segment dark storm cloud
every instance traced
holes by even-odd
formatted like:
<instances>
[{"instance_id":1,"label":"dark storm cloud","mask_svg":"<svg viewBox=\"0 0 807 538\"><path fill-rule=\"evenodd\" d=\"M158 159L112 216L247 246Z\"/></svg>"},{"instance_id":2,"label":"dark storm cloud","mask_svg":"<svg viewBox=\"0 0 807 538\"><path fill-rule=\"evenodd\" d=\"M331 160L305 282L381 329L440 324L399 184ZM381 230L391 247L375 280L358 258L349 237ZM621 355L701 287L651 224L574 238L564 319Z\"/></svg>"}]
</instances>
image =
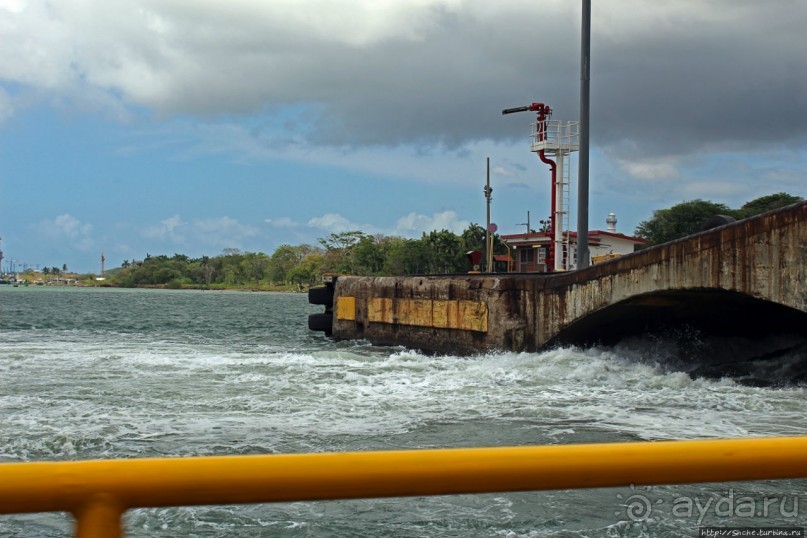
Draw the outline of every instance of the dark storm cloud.
<instances>
[{"instance_id":1,"label":"dark storm cloud","mask_svg":"<svg viewBox=\"0 0 807 538\"><path fill-rule=\"evenodd\" d=\"M684 154L696 151L759 149L772 145L802 144L807 133L807 59L802 52L807 44L803 29L807 23L807 5L801 2L776 2L768 4L710 3L715 18L705 22L697 19L677 18L667 24L649 28L646 35L629 41L601 40L594 53L593 100L594 135L598 144L621 156Z\"/></svg>"},{"instance_id":2,"label":"dark storm cloud","mask_svg":"<svg viewBox=\"0 0 807 538\"><path fill-rule=\"evenodd\" d=\"M579 2L546 2L429 0L402 2L234 1L230 3L173 1L155 2L89 2L45 8L19 1L16 9L0 15L4 42L29 42L28 51L4 52L0 78L81 97L111 95L125 106L143 106L162 115L234 116L258 113L276 116L310 143L351 147L440 144L452 149L477 140L515 140L526 136L529 114L501 117L501 109L541 100L553 106L556 119L577 119L579 102ZM807 38L807 5L801 0L783 0L774 2L681 0L667 5L631 0L602 0L593 6L592 71L592 142L617 159L648 158L803 143L807 129ZM36 31L44 26L51 30L44 36Z\"/></svg>"},{"instance_id":3,"label":"dark storm cloud","mask_svg":"<svg viewBox=\"0 0 807 538\"><path fill-rule=\"evenodd\" d=\"M803 143L807 130L807 40L802 32L807 25L807 5L796 1L765 4L730 2L694 3L665 17L643 12L637 21L621 29L617 22L629 19L629 13L614 13L616 27L598 28L597 12L606 8L629 10L630 4L611 2L595 5L593 48L592 97L593 142L616 158L627 159L685 155L694 152L751 149ZM576 119L579 103L579 51L578 14L574 8L542 18L537 10L520 15L506 8L482 19L469 13L436 14L433 30L420 41L387 41L333 63L333 94L323 96L326 107L315 136L320 142L351 145L441 141L451 147L476 139L513 139L525 136L528 113L502 118L500 109L540 100L553 105L556 119Z\"/></svg>"},{"instance_id":4,"label":"dark storm cloud","mask_svg":"<svg viewBox=\"0 0 807 538\"><path fill-rule=\"evenodd\" d=\"M572 62L562 62L560 49L570 49L576 43L570 13L559 21L533 20L508 12L491 15L483 19L466 14L438 16L439 24L425 40L417 42L387 42L364 52L359 60L343 67L350 75L347 80L360 81L359 90L339 92L330 102L329 113L337 112L323 124L327 127L320 135L326 142L353 144L390 144L439 141L449 146L458 146L470 140L484 139L523 138L532 117L528 114L502 118L501 109L541 100L553 104L560 117L577 113L576 67ZM557 43L557 48L541 44Z\"/></svg>"},{"instance_id":5,"label":"dark storm cloud","mask_svg":"<svg viewBox=\"0 0 807 538\"><path fill-rule=\"evenodd\" d=\"M803 144L807 130L807 55L803 55L807 42L802 36L807 23L807 6L788 1L789 10L729 3L707 6L711 16L699 18L698 10L651 24L637 33L595 32L593 47L592 98L593 142L618 158L680 155L698 151L757 149L772 145ZM396 69L373 67L368 72L384 81L362 85L363 89L378 86L380 91L345 95L333 102L338 120L325 133L331 143L394 143L437 138L452 146L470 139L524 137L528 114L501 118L500 109L542 99L553 106L557 119L576 119L579 103L579 47L575 13L565 13L552 23L542 19L514 19L511 13L487 20L461 18L423 42L397 48L390 43L373 51L374 60L390 61Z\"/></svg>"}]
</instances>

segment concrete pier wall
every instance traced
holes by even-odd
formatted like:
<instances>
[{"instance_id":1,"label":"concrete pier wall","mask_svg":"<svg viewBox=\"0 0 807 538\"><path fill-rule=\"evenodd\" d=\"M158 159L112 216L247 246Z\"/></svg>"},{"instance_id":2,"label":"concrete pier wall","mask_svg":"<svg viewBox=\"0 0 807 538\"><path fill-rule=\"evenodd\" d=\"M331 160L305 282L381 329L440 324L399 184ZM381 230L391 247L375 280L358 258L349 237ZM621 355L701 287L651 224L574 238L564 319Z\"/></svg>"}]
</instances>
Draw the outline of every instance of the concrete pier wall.
<instances>
[{"instance_id":1,"label":"concrete pier wall","mask_svg":"<svg viewBox=\"0 0 807 538\"><path fill-rule=\"evenodd\" d=\"M746 334L750 331L807 331L807 203L801 203L603 263L580 271L558 274L501 274L393 277L339 277L335 283L332 335L337 339L366 339L376 344L396 345L448 353L475 353L487 350L535 351L555 342L607 341L629 333L640 333L662 324L687 323L714 332Z\"/></svg>"}]
</instances>

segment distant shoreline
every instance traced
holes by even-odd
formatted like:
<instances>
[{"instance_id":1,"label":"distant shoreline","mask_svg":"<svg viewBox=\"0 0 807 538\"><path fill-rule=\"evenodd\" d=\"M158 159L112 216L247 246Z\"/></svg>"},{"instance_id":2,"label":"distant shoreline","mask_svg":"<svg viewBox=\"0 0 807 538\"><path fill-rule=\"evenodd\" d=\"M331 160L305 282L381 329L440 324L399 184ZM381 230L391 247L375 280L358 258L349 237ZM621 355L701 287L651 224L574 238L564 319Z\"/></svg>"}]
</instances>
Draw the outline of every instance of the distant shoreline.
<instances>
[{"instance_id":1,"label":"distant shoreline","mask_svg":"<svg viewBox=\"0 0 807 538\"><path fill-rule=\"evenodd\" d=\"M266 288L256 287L225 287L213 286L209 287L193 286L187 286L177 287L162 285L120 286L105 282L98 282L76 281L72 283L59 283L27 282L21 281L17 284L11 283L6 283L0 284L0 287L37 287L60 288L92 288L137 289L147 289L181 291L210 291L243 292L282 293L306 293L308 289L285 289L281 287Z\"/></svg>"}]
</instances>

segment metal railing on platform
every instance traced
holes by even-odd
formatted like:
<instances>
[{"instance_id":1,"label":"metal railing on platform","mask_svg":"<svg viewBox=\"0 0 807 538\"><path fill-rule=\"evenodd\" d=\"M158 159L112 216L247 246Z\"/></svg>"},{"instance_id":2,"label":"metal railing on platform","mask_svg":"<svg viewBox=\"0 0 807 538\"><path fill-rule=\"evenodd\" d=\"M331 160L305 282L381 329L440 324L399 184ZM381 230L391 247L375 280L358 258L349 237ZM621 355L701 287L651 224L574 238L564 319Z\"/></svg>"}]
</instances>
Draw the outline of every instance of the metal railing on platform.
<instances>
[{"instance_id":1,"label":"metal railing on platform","mask_svg":"<svg viewBox=\"0 0 807 538\"><path fill-rule=\"evenodd\" d=\"M807 477L807 437L789 437L698 441L669 441L605 444L337 453L23 463L0 463L0 514L70 511L77 520L76 537L85 538L122 536L121 517L128 508L279 502L522 491L797 478Z\"/></svg>"}]
</instances>

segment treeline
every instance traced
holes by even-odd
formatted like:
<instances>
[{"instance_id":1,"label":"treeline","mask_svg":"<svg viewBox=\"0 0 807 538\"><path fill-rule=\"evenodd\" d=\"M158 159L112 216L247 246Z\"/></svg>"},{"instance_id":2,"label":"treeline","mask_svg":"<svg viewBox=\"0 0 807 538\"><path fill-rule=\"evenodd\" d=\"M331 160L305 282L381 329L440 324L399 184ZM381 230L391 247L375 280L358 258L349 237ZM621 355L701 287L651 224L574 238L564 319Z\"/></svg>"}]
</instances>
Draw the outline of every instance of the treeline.
<instances>
[{"instance_id":1,"label":"treeline","mask_svg":"<svg viewBox=\"0 0 807 538\"><path fill-rule=\"evenodd\" d=\"M722 215L739 220L799 202L803 198L785 193L778 193L751 200L739 208L733 209L723 204L699 199L683 202L669 208L654 211L651 219L640 222L635 231L636 236L647 240L652 244L659 244L677 239L698 232L705 220L716 215Z\"/></svg>"},{"instance_id":2,"label":"treeline","mask_svg":"<svg viewBox=\"0 0 807 538\"><path fill-rule=\"evenodd\" d=\"M224 289L302 290L320 282L322 275L328 273L374 276L463 273L470 269L465 253L475 250L484 252L485 229L477 224L472 224L459 235L446 230L430 232L417 239L368 234L358 231L335 233L320 239L317 245L281 245L272 254L245 252L227 248L220 256L193 258L180 254L152 256L148 255L141 261L124 261L121 268L108 272L107 285L127 287L150 287ZM736 210L719 203L701 200L684 202L667 209L654 211L652 218L639 224L634 234L656 244L676 239L697 232L705 219L717 215L744 218L800 201L800 197L779 193L752 200ZM494 235L494 254L508 253L498 235Z\"/></svg>"},{"instance_id":3,"label":"treeline","mask_svg":"<svg viewBox=\"0 0 807 538\"><path fill-rule=\"evenodd\" d=\"M281 245L272 254L245 252L235 249L225 249L221 256L193 258L180 254L152 256L148 255L141 261L124 261L121 268L110 271L106 283L113 286L130 287L203 288L212 289L237 288L264 289L304 289L319 282L323 274L330 273L375 276L456 273L469 271L466 253L473 250L484 251L485 229L477 224L472 224L460 235L446 230L430 232L417 239L366 234L360 231L336 233L320 239L318 245ZM506 247L494 235L494 253L506 253Z\"/></svg>"}]
</instances>

